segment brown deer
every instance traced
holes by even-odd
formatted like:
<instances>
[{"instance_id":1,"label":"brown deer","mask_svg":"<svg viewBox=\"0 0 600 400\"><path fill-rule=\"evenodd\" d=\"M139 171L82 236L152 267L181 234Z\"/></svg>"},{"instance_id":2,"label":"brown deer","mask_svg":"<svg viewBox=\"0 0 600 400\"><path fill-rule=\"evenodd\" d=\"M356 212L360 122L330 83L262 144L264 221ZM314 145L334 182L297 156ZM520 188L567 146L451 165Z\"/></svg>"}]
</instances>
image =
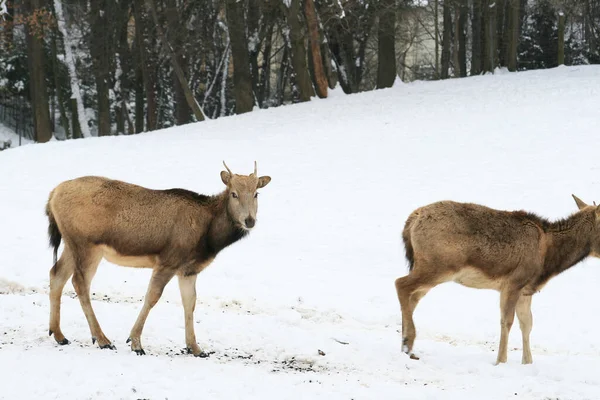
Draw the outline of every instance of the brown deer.
<instances>
[{"instance_id":1,"label":"brown deer","mask_svg":"<svg viewBox=\"0 0 600 400\"><path fill-rule=\"evenodd\" d=\"M246 236L255 225L258 204L257 189L264 187L272 180L269 176L257 177L256 161L253 173L248 176L233 174L223 161L227 171L221 171L221 178L227 189L218 195L206 196L182 189L154 190L116 180L92 176L82 177L59 184L50 194L46 209L49 220L50 245L54 247L54 265L50 272L50 313L49 332L61 346L69 343L60 329L60 306L62 290L70 276L90 329L93 343L98 342L100 348L116 349L100 328L90 301L90 285L102 257L116 265L153 269L152 275L141 311L130 333L131 349L140 355L145 354L140 339L145 321L151 309L158 301L166 284L177 274L184 311L186 344L188 352L200 357L208 356L196 343L193 315L196 303L196 276L212 262L221 250ZM62 238L65 248L57 262L57 253Z\"/></svg>"},{"instance_id":2,"label":"brown deer","mask_svg":"<svg viewBox=\"0 0 600 400\"><path fill-rule=\"evenodd\" d=\"M600 257L600 207L588 205L573 195L579 211L562 220L551 222L534 214L521 211L502 211L475 204L447 201L437 202L417 209L411 213L406 222L403 233L406 255L409 265L409 274L396 280L395 284L402 314L403 351L415 359L419 359L412 353L416 332L413 317L414 310L420 300L430 289L444 282L453 281L468 287L482 289L493 289L500 292L501 323L501 336L496 364L507 362L507 341L516 311L522 333L523 350L522 364L532 364L529 336L532 328L531 297L552 278L589 256Z\"/></svg>"}]
</instances>

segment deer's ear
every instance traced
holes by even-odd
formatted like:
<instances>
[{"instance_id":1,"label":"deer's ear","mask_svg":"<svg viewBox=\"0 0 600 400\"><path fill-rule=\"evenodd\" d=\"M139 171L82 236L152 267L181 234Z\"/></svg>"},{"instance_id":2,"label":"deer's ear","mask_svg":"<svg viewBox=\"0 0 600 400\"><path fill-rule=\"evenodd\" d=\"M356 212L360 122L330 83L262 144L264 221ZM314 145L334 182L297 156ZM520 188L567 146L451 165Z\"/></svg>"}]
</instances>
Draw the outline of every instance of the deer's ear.
<instances>
[{"instance_id":1,"label":"deer's ear","mask_svg":"<svg viewBox=\"0 0 600 400\"><path fill-rule=\"evenodd\" d=\"M230 181L231 177L230 173L226 171L221 171L220 175L223 183L226 185L228 185Z\"/></svg>"},{"instance_id":2,"label":"deer's ear","mask_svg":"<svg viewBox=\"0 0 600 400\"><path fill-rule=\"evenodd\" d=\"M574 199L577 205L580 210L588 206L587 205L587 204L580 199L576 196L573 193L572 196Z\"/></svg>"},{"instance_id":3,"label":"deer's ear","mask_svg":"<svg viewBox=\"0 0 600 400\"><path fill-rule=\"evenodd\" d=\"M258 183L257 188L261 188L266 186L271 180L271 177L269 176L263 176L258 179Z\"/></svg>"}]
</instances>

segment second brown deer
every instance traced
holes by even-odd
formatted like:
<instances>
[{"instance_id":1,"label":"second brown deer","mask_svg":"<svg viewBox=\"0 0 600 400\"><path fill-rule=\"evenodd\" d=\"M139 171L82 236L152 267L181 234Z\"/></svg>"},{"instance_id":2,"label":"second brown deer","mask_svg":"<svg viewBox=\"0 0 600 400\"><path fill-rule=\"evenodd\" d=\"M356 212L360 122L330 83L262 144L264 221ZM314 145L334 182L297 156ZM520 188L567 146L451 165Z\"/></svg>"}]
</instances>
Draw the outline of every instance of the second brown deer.
<instances>
[{"instance_id":1,"label":"second brown deer","mask_svg":"<svg viewBox=\"0 0 600 400\"><path fill-rule=\"evenodd\" d=\"M534 214L522 211L502 211L475 204L446 201L437 202L417 209L409 215L403 231L403 237L410 273L396 280L395 285L402 312L402 326L403 350L413 358L418 359L412 352L416 335L413 314L418 303L427 292L441 283L452 281L472 288L496 290L500 292L500 341L496 364L506 362L508 337L516 311L522 334L522 364L532 364L532 357L529 338L533 322L531 307L532 296L537 292L552 278L590 256L600 257L600 206L588 205L573 195L579 211L562 220L551 222Z\"/></svg>"}]
</instances>

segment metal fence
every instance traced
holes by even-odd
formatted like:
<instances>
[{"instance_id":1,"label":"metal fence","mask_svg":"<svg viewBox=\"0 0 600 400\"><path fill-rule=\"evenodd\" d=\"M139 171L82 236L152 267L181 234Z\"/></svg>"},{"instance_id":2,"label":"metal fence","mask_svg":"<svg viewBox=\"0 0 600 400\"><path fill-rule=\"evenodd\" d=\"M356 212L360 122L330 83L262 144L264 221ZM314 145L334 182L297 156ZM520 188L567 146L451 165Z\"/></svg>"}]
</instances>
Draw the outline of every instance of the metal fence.
<instances>
[{"instance_id":1,"label":"metal fence","mask_svg":"<svg viewBox=\"0 0 600 400\"><path fill-rule=\"evenodd\" d=\"M14 131L19 135L19 141L18 145L20 145L21 139L24 138L31 140L35 140L35 135L32 110L29 102L25 97L5 91L0 91L0 123L1 123ZM18 143L12 143L13 147Z\"/></svg>"}]
</instances>

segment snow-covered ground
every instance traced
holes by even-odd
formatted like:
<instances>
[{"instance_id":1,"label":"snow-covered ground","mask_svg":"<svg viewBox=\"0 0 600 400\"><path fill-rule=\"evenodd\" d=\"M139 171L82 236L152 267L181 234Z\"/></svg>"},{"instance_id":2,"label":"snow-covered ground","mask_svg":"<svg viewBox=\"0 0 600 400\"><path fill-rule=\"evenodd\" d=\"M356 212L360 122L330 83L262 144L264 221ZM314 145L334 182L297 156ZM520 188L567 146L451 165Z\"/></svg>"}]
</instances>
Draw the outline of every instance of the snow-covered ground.
<instances>
[{"instance_id":1,"label":"snow-covered ground","mask_svg":"<svg viewBox=\"0 0 600 400\"><path fill-rule=\"evenodd\" d=\"M534 324L532 335L533 365L521 366L521 334L515 323L509 343L509 363L494 367L499 336L499 308L497 292L469 289L449 282L431 291L419 305L415 317L418 333L415 350L422 360L411 360L401 352L400 315L393 281L407 272L400 235L405 219L414 208L441 199L476 202L503 209L526 209L551 218L565 217L576 209L571 192L588 202L600 199L600 167L598 163L598 128L600 124L600 67L575 67L405 85L349 97L333 91L332 98L129 137L107 137L27 146L0 153L0 399L198 399L586 399L600 399L600 290L600 261L590 259L551 281L533 300ZM70 283L63 294L62 329L73 344L61 347L48 334L48 274L53 258L47 243L44 206L51 189L63 180L87 174L103 175L155 188L181 187L209 194L220 191L223 158L234 172L249 173L256 158L259 172L274 179L261 193L257 227L247 238L225 250L199 278L195 329L201 346L213 354L207 360L181 354L185 343L183 313L176 281L171 282L148 318L142 338L147 356L132 355L125 341L141 306L150 272L102 263L93 284L93 305L103 330L119 350L101 350L92 344L87 324Z\"/></svg>"}]
</instances>

